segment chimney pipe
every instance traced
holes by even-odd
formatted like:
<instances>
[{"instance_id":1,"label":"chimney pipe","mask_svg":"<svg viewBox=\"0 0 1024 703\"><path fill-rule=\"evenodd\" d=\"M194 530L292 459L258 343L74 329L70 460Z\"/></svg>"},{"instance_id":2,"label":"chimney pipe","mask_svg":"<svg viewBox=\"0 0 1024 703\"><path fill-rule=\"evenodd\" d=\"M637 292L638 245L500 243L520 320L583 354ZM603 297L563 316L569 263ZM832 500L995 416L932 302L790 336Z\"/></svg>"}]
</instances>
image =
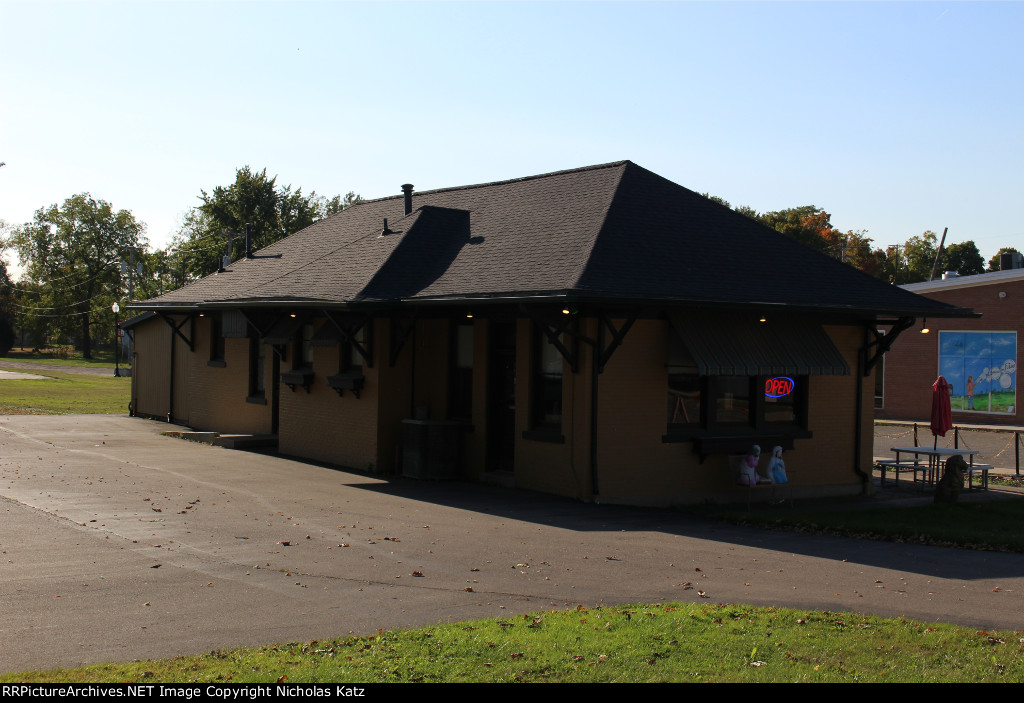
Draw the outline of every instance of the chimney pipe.
<instances>
[{"instance_id":1,"label":"chimney pipe","mask_svg":"<svg viewBox=\"0 0 1024 703\"><path fill-rule=\"evenodd\" d=\"M252 258L252 223L246 223L245 228L245 258Z\"/></svg>"},{"instance_id":2,"label":"chimney pipe","mask_svg":"<svg viewBox=\"0 0 1024 703\"><path fill-rule=\"evenodd\" d=\"M401 186L404 196L404 203L405 215L409 215L412 211L412 204L413 184L408 184L408 183Z\"/></svg>"}]
</instances>

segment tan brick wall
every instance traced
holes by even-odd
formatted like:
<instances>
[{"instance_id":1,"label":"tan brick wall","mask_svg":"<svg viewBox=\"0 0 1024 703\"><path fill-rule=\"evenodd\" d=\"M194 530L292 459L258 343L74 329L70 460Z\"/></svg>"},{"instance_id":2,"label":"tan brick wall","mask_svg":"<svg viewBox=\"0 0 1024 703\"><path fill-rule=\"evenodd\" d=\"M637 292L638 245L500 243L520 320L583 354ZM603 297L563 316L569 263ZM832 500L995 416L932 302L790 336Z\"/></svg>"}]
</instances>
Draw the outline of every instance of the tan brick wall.
<instances>
[{"instance_id":1,"label":"tan brick wall","mask_svg":"<svg viewBox=\"0 0 1024 703\"><path fill-rule=\"evenodd\" d=\"M661 504L696 502L706 498L725 499L735 495L734 479L725 456L709 456L702 464L691 443L665 443L661 440L666 431L667 364L669 325L664 321L640 320L635 324L601 376L599 391L598 465L601 500ZM839 377L817 376L810 378L809 401L809 426L813 439L796 440L795 449L784 456L788 468L795 476L794 486L821 492L849 493L859 489L860 481L853 469L857 350L863 331L860 327L829 327L827 331L850 365L853 374ZM871 453L871 378L863 380L865 414L861 420L863 469L869 468ZM762 469L766 466L771 447L762 447Z\"/></svg>"},{"instance_id":2,"label":"tan brick wall","mask_svg":"<svg viewBox=\"0 0 1024 703\"><path fill-rule=\"evenodd\" d=\"M531 405L534 325L530 319L519 319L517 326L516 370L516 403L515 486L522 488L578 498L589 498L589 362L581 364L579 373L573 374L570 366L563 361L562 412L561 432L566 441L562 443L523 438L522 433L530 428L530 411ZM581 348L582 359L589 357L589 350Z\"/></svg>"},{"instance_id":3,"label":"tan brick wall","mask_svg":"<svg viewBox=\"0 0 1024 703\"><path fill-rule=\"evenodd\" d=\"M308 393L299 385L293 391L282 383L280 389L279 452L362 470L379 470L378 449L376 445L379 390L378 378L379 364L383 347L378 342L386 342L386 338L375 337L377 363L370 369L364 364L365 384L358 399L352 392L346 391L341 397L327 385L326 377L339 373L339 347L315 347L313 357L314 378ZM282 363L282 373L290 369L295 350L290 350L287 362Z\"/></svg>"},{"instance_id":4,"label":"tan brick wall","mask_svg":"<svg viewBox=\"0 0 1024 703\"><path fill-rule=\"evenodd\" d=\"M209 365L211 344L211 323L209 315L197 320L195 326L194 352L188 352L184 345L175 350L175 355L187 355L188 365L187 397L188 401L187 424L195 429L230 434L262 434L271 432L271 404L256 404L245 401L249 394L249 339L225 339L225 363L223 367ZM264 384L269 387L269 375Z\"/></svg>"},{"instance_id":5,"label":"tan brick wall","mask_svg":"<svg viewBox=\"0 0 1024 703\"><path fill-rule=\"evenodd\" d=\"M172 329L162 320L155 317L134 328L134 339L135 357L133 361L133 399L138 414L165 417L169 409L170 401L169 371L170 365L170 348Z\"/></svg>"}]
</instances>

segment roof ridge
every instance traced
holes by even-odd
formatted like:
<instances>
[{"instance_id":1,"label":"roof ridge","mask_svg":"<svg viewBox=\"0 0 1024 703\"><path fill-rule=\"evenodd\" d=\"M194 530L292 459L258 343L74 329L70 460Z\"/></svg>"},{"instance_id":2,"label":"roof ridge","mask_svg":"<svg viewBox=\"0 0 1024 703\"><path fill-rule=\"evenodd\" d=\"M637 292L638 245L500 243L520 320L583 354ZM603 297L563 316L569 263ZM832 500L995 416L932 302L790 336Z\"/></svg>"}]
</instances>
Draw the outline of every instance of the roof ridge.
<instances>
[{"instance_id":1,"label":"roof ridge","mask_svg":"<svg viewBox=\"0 0 1024 703\"><path fill-rule=\"evenodd\" d=\"M415 196L442 193L511 184L581 172L618 167L629 164L636 165L628 159L618 161L575 168L504 180L427 190L414 192ZM400 194L365 200L361 200L356 204L375 203L391 200L404 198L404 194Z\"/></svg>"}]
</instances>

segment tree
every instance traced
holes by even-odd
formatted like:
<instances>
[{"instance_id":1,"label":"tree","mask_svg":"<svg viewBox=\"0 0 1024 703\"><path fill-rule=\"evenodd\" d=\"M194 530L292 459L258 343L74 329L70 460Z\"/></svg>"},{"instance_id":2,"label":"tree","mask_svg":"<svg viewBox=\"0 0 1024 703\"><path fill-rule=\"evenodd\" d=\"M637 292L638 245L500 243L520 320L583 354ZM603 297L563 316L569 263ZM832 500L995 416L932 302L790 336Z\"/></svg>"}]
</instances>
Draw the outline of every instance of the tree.
<instances>
[{"instance_id":1,"label":"tree","mask_svg":"<svg viewBox=\"0 0 1024 703\"><path fill-rule=\"evenodd\" d=\"M247 165L237 170L234 184L215 187L212 192L200 191L201 204L187 213L165 256L168 270L175 270L180 284L213 273L219 268L221 257L228 253L228 244L233 232L234 240L230 254L233 261L244 253L244 235L246 224L252 224L253 249L260 249L356 203L360 197L353 192L328 199L313 192L305 196L300 188L293 190L291 186L276 186L276 176L268 179L265 168L257 173Z\"/></svg>"},{"instance_id":2,"label":"tree","mask_svg":"<svg viewBox=\"0 0 1024 703\"><path fill-rule=\"evenodd\" d=\"M777 231L820 251L832 253L838 240L830 221L830 214L812 205L798 207L764 213L757 218L767 226Z\"/></svg>"},{"instance_id":3,"label":"tree","mask_svg":"<svg viewBox=\"0 0 1024 703\"><path fill-rule=\"evenodd\" d=\"M0 259L0 356L5 356L14 345L15 337L14 327L15 321L16 289L8 274L6 262ZM0 228L4 224L0 222Z\"/></svg>"},{"instance_id":4,"label":"tree","mask_svg":"<svg viewBox=\"0 0 1024 703\"><path fill-rule=\"evenodd\" d=\"M973 275L983 273L985 269L985 262L972 239L961 243L950 244L944 251L940 259L940 269L936 275L940 277L943 271L955 271L960 275Z\"/></svg>"},{"instance_id":5,"label":"tree","mask_svg":"<svg viewBox=\"0 0 1024 703\"><path fill-rule=\"evenodd\" d=\"M987 271L990 272L995 272L1001 270L1001 265L1000 258L1003 253L1019 253L1018 250L1012 247L1001 247L998 251L989 261Z\"/></svg>"},{"instance_id":6,"label":"tree","mask_svg":"<svg viewBox=\"0 0 1024 703\"><path fill-rule=\"evenodd\" d=\"M95 200L86 192L66 200L61 206L55 205L35 211L33 222L14 228L7 241L17 252L27 278L38 285L32 300L25 296L22 308L30 326L41 320L49 320L48 329L67 334L77 334L84 358L92 358L92 321L95 315L110 307L111 302L121 298L120 260L127 260L128 248L143 248L145 226L126 210L114 211L109 202Z\"/></svg>"}]
</instances>

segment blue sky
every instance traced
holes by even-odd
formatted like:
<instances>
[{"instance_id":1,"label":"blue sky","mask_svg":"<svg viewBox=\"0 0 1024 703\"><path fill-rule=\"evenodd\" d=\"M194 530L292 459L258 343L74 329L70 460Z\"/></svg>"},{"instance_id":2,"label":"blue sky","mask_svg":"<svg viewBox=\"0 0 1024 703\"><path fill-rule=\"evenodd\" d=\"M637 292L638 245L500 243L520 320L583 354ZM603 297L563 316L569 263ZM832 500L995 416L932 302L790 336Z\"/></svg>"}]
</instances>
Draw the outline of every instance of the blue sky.
<instances>
[{"instance_id":1,"label":"blue sky","mask_svg":"<svg viewBox=\"0 0 1024 703\"><path fill-rule=\"evenodd\" d=\"M0 2L0 219L12 225L30 220L35 210L86 191L147 223L150 243L163 247L201 191L232 182L237 167L265 168L281 182L329 196L353 190L368 198L396 194L407 181L419 190L500 180L627 158L695 191L708 192L762 211L811 204L827 209L840 229L865 229L880 247L948 226L950 242L974 239L986 260L1002 245L1024 250L1024 227L1017 206L1024 190L1024 4L1007 2L793 2L373 2Z\"/></svg>"}]
</instances>

